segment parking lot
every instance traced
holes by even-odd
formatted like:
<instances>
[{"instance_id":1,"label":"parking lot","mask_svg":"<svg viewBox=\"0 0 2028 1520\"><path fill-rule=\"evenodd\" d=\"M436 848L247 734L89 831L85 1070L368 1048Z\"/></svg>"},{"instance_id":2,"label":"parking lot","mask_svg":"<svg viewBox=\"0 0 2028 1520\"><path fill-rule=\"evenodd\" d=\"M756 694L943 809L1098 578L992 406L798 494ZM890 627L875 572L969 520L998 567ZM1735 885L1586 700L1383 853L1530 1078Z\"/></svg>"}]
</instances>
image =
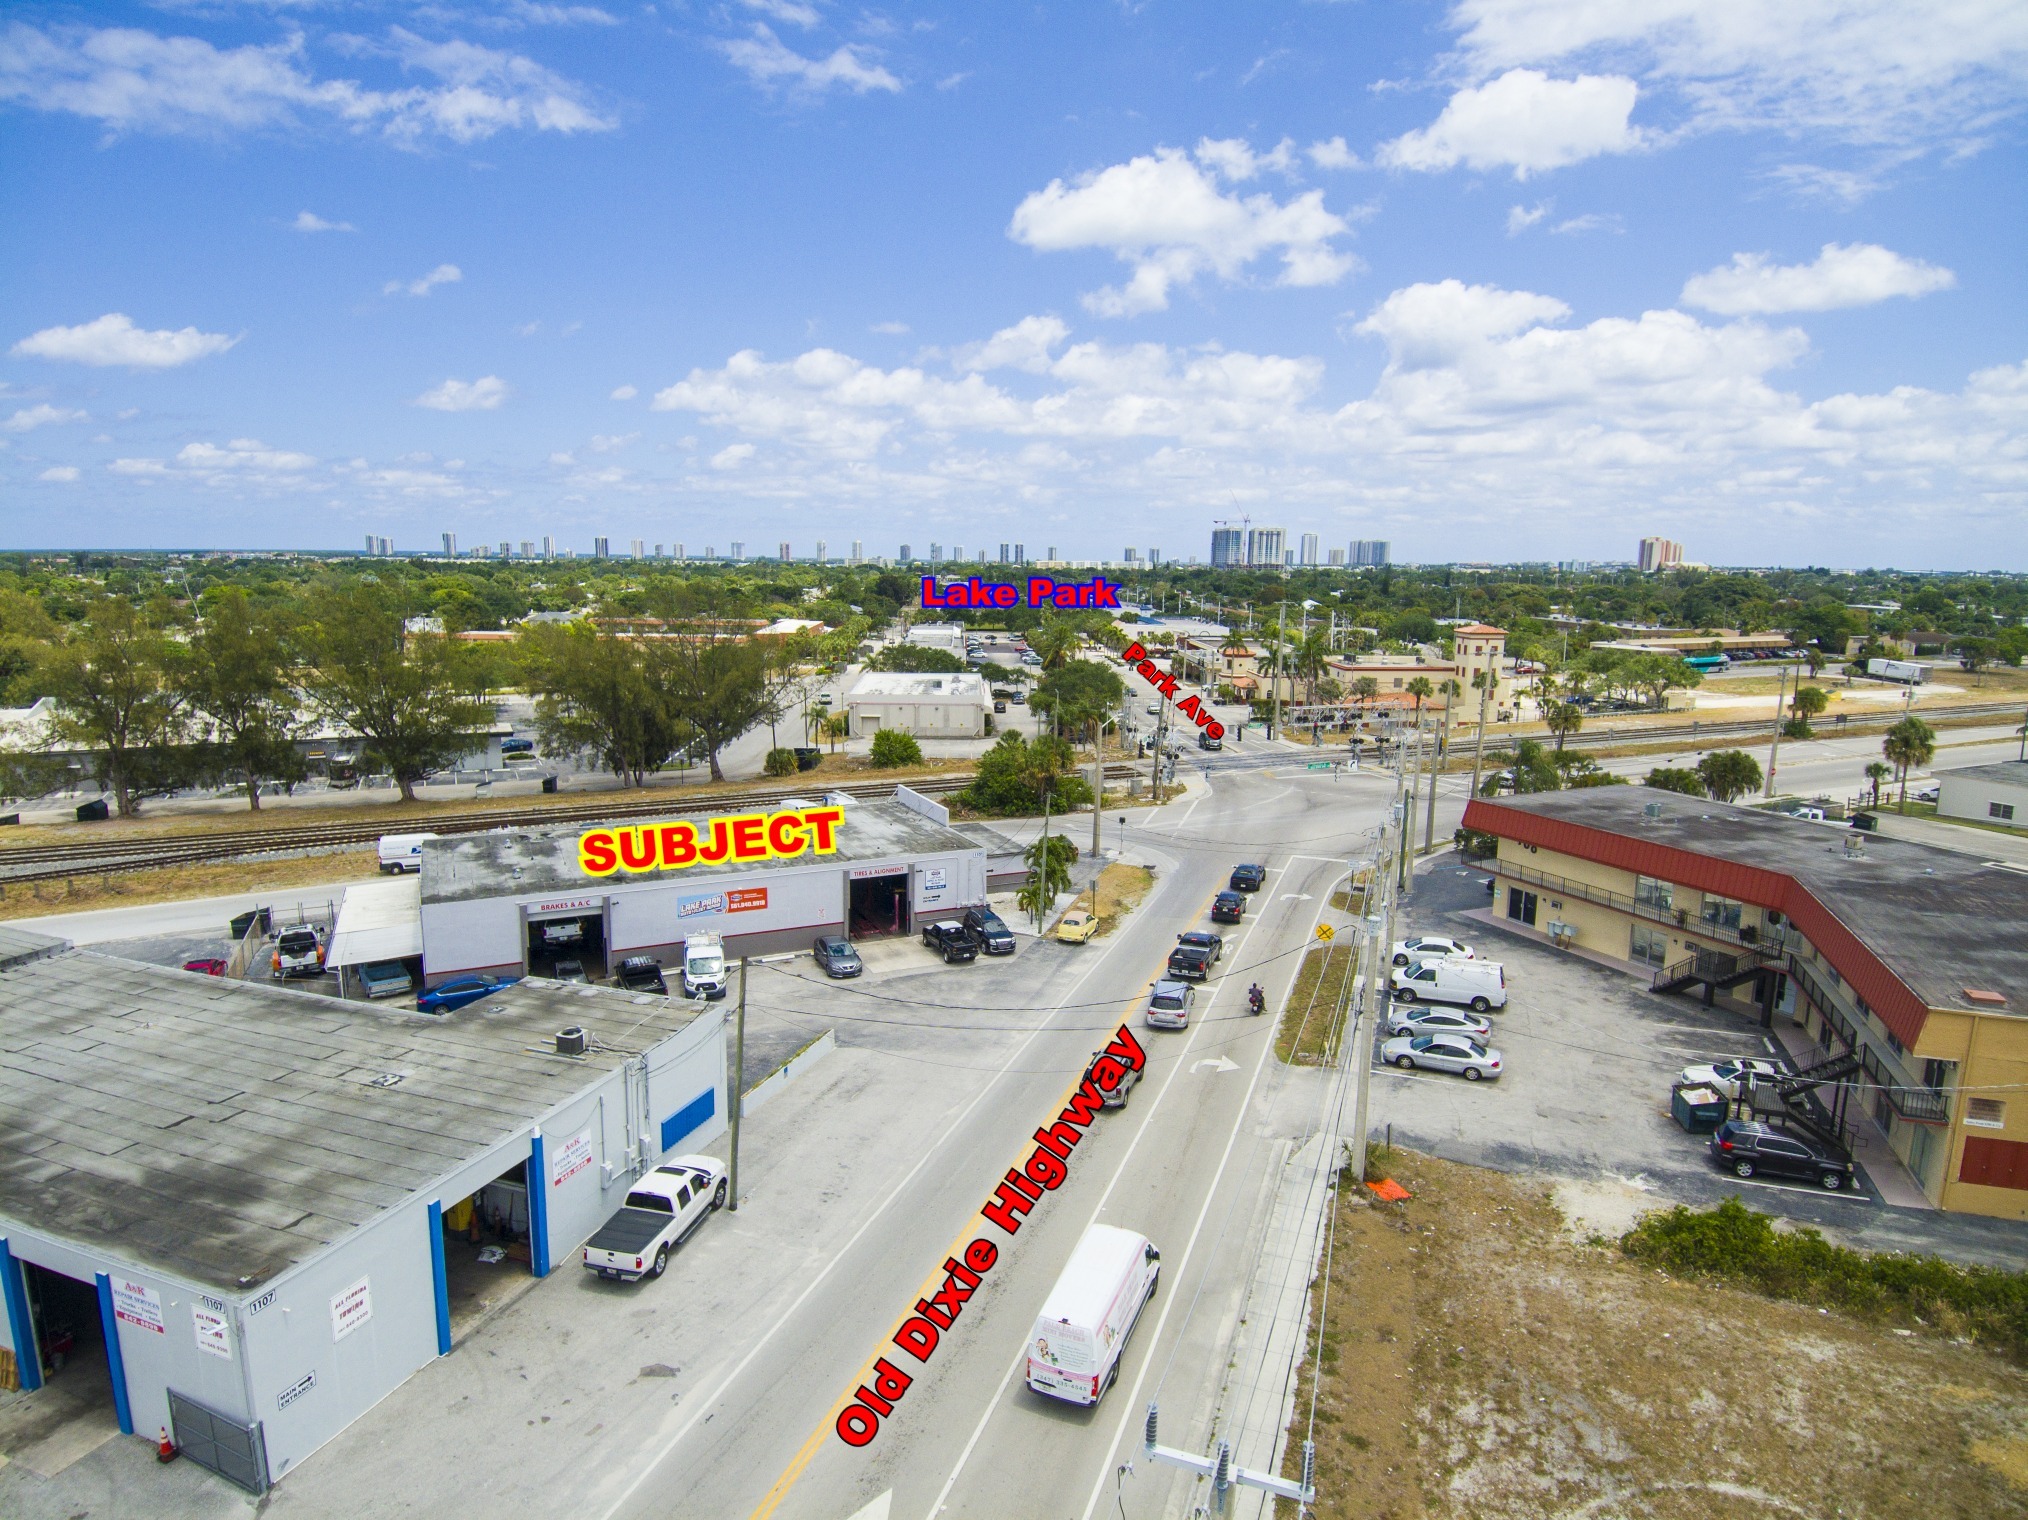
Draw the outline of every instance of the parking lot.
<instances>
[{"instance_id":1,"label":"parking lot","mask_svg":"<svg viewBox=\"0 0 2028 1520\"><path fill-rule=\"evenodd\" d=\"M1509 1001L1493 1019L1492 1041L1504 1060L1500 1081L1472 1083L1450 1074L1399 1071L1376 1062L1372 1080L1374 1131L1416 1150L1495 1169L1612 1185L1662 1204L1708 1205L1733 1194L1763 1210L1798 1219L1870 1248L1938 1251L1960 1258L2017 1264L2028 1233L2007 1222L1884 1206L1863 1168L1853 1193L1829 1195L1810 1183L1736 1178L1710 1165L1706 1135L1688 1135L1669 1115L1670 1082L1685 1066L1742 1055L1780 1057L1782 1053L1755 1020L1684 997L1653 994L1644 978L1624 973L1465 916L1488 905L1483 876L1444 854L1420 873L1397 937L1419 932L1452 936L1506 966Z\"/></svg>"}]
</instances>

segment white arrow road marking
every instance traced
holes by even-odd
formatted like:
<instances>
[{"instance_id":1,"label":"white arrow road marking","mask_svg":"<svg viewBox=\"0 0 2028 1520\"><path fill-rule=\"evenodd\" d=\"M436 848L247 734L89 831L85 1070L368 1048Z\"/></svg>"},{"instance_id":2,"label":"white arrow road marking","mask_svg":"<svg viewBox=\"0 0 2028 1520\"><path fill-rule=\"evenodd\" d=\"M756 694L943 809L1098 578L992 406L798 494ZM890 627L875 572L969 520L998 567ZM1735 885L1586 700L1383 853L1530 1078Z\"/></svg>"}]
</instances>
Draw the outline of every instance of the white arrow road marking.
<instances>
[{"instance_id":1,"label":"white arrow road marking","mask_svg":"<svg viewBox=\"0 0 2028 1520\"><path fill-rule=\"evenodd\" d=\"M846 1519L849 1520L889 1520L891 1507L892 1493L891 1488Z\"/></svg>"},{"instance_id":2,"label":"white arrow road marking","mask_svg":"<svg viewBox=\"0 0 2028 1520\"><path fill-rule=\"evenodd\" d=\"M1296 901L1311 900L1311 894L1301 893L1286 893L1281 895L1281 900L1289 901L1290 900Z\"/></svg>"},{"instance_id":3,"label":"white arrow road marking","mask_svg":"<svg viewBox=\"0 0 2028 1520\"><path fill-rule=\"evenodd\" d=\"M1191 1068L1193 1072L1208 1070L1219 1073L1240 1069L1236 1063L1225 1057L1220 1056L1213 1058L1207 1058L1197 1061Z\"/></svg>"}]
</instances>

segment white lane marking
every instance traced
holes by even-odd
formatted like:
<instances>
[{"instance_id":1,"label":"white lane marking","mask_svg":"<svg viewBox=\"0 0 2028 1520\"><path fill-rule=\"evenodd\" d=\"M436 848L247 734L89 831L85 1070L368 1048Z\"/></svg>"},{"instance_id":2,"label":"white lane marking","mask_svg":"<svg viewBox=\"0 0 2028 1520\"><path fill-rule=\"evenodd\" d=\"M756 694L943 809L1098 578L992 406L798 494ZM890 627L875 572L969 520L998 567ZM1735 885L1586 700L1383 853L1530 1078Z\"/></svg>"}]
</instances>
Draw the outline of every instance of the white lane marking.
<instances>
[{"instance_id":1,"label":"white lane marking","mask_svg":"<svg viewBox=\"0 0 2028 1520\"><path fill-rule=\"evenodd\" d=\"M911 1168L786 1309L752 1344L746 1353L704 1399L697 1401L686 1421L645 1464L616 1500L602 1512L601 1520L610 1520L634 1495L646 1480L728 1391L740 1375L800 1309L917 1176L1037 1038L1051 1029L1049 1023L1037 1027L1014 1051L1001 1071L988 1081ZM1069 986L1051 1013L1060 1012L1082 985L1102 966L1113 948L1127 941L1115 938Z\"/></svg>"},{"instance_id":2,"label":"white lane marking","mask_svg":"<svg viewBox=\"0 0 2028 1520\"><path fill-rule=\"evenodd\" d=\"M889 1489L847 1518L847 1520L889 1520L893 1491Z\"/></svg>"},{"instance_id":3,"label":"white lane marking","mask_svg":"<svg viewBox=\"0 0 2028 1520\"><path fill-rule=\"evenodd\" d=\"M1027 1352L1026 1331L1024 1326L1021 1343L1007 1370L989 1398L981 1415L949 1475L928 1510L929 1520L936 1520L996 1409L1015 1373L1025 1365ZM1088 1219L1087 1228L1098 1219L1140 1141L1152 1125L1154 1114L1174 1083L1175 1077L1182 1068L1180 1060L1152 1105L1144 1111L1140 1128L1135 1133L1099 1200ZM1250 1083L1246 1095L1241 1104L1233 1133L1235 1139L1250 1107L1254 1084ZM1264 921L1263 917L1254 920L1241 940L1235 957L1243 951L1253 935ZM1193 1043L1199 1031L1208 1026L1209 1019L1192 1028L1189 1038ZM1167 1314L1166 1304L1162 1318L1157 1323L1154 1339L1159 1339L1160 1326ZM1273 1050L1273 1040L1269 1039L1264 1046L1263 1058ZM1118 1434L1107 1449L1108 1459L1118 1444ZM1258 1079L1260 1068L1257 1063L1254 1075L1254 1083ZM1183 1266L1178 1266L1176 1280L1180 1281ZM1204 1216L1201 1212L1197 1224L1201 1228ZM1106 1473L1103 1469L1099 1480L1101 1487ZM1188 1253L1187 1247L1183 1264L1187 1267ZM1206 1209L1213 1194L1207 1193ZM1168 1301L1173 1302L1175 1296L1173 1290ZM1152 1355L1153 1339L1148 1344ZM1227 1152L1229 1156L1231 1144L1228 1140ZM1140 1385L1138 1378L1135 1387L1137 1392ZM1196 1235L1193 1230L1192 1244ZM1088 1520L1089 1506L1086 1513Z\"/></svg>"},{"instance_id":4,"label":"white lane marking","mask_svg":"<svg viewBox=\"0 0 2028 1520\"><path fill-rule=\"evenodd\" d=\"M1857 1203L1871 1202L1871 1198L1855 1191L1815 1189L1811 1190L1803 1186L1777 1182L1767 1182L1743 1178L1729 1177L1726 1186L1740 1185L1769 1188L1790 1194Z\"/></svg>"}]
</instances>

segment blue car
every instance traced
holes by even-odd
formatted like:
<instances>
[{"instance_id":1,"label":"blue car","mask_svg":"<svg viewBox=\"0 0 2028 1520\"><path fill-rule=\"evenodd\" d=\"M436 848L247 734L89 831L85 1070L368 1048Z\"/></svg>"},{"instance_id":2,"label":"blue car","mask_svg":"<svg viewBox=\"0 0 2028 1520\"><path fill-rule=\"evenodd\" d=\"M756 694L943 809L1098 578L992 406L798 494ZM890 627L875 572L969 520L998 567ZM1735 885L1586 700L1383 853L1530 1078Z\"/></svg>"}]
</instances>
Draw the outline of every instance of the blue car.
<instances>
[{"instance_id":1,"label":"blue car","mask_svg":"<svg viewBox=\"0 0 2028 1520\"><path fill-rule=\"evenodd\" d=\"M483 976L469 975L449 979L419 996L416 1001L418 1012L445 1013L461 1008L514 983L517 979L497 980Z\"/></svg>"}]
</instances>

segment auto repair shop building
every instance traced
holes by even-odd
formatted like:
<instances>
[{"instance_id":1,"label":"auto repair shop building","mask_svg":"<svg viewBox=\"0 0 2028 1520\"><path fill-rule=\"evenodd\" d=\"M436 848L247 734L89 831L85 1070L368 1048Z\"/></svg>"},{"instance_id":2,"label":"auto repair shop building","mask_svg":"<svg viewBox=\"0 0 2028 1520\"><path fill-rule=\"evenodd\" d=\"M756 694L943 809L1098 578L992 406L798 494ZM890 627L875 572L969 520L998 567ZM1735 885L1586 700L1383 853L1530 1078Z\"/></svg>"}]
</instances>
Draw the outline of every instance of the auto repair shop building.
<instances>
[{"instance_id":1,"label":"auto repair shop building","mask_svg":"<svg viewBox=\"0 0 2028 1520\"><path fill-rule=\"evenodd\" d=\"M943 806L902 786L894 797L840 806L829 853L812 849L782 857L592 875L580 865L580 840L597 826L579 825L446 837L424 841L421 868L421 928L426 979L432 984L460 974L546 974L564 957L579 961L587 975L597 977L630 955L652 955L668 967L679 963L688 936L707 932L721 935L728 958L809 949L817 935L867 936L910 932L924 916L947 917L988 899L988 849L953 829ZM703 838L710 835L711 814L685 815Z\"/></svg>"},{"instance_id":2,"label":"auto repair shop building","mask_svg":"<svg viewBox=\"0 0 2028 1520\"><path fill-rule=\"evenodd\" d=\"M0 969L0 1384L35 1392L48 1383L103 1399L106 1373L120 1430L152 1440L165 1425L185 1455L259 1494L452 1344L455 1334L511 1272L549 1273L619 1207L631 1182L673 1149L696 1150L725 1129L727 1060L724 1007L583 986L525 982L443 1016L365 1005L60 948Z\"/></svg>"}]
</instances>

